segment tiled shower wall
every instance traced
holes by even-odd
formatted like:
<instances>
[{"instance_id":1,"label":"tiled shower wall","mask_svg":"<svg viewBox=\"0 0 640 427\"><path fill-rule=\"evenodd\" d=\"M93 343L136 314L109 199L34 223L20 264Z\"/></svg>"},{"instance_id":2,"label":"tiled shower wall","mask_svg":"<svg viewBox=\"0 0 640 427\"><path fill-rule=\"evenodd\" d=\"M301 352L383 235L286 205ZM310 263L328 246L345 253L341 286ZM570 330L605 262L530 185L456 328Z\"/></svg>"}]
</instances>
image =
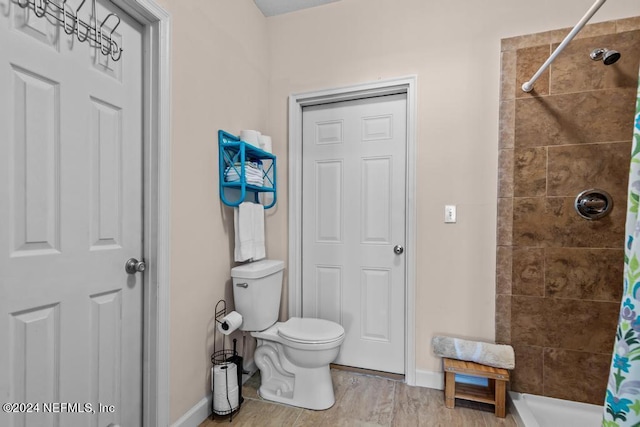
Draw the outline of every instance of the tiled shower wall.
<instances>
[{"instance_id":1,"label":"tiled shower wall","mask_svg":"<svg viewBox=\"0 0 640 427\"><path fill-rule=\"evenodd\" d=\"M525 93L520 88L537 70L571 29L566 29L502 40L502 58L496 295L496 341L513 345L517 364L512 374L511 389L517 391L602 405L604 399L622 290L623 252L627 186L640 54L640 17L590 25L584 28L535 84L533 93ZM615 201L611 215L596 221L589 221L578 216L573 207L576 196L584 190L596 187L609 192ZM588 55L595 47L619 50L623 56L616 64L609 66L591 60Z\"/></svg>"}]
</instances>

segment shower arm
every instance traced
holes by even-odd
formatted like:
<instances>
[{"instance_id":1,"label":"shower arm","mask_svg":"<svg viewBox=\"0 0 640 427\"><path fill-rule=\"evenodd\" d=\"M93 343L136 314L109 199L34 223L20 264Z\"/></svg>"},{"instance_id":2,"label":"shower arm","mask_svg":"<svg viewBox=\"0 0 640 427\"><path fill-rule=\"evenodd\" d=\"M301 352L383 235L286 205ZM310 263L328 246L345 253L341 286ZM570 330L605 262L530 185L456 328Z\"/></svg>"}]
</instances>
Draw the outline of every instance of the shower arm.
<instances>
[{"instance_id":1,"label":"shower arm","mask_svg":"<svg viewBox=\"0 0 640 427\"><path fill-rule=\"evenodd\" d=\"M577 34L607 0L596 0L596 1L583 17L570 32L539 69L532 77L529 81L525 82L522 86L522 90L525 92L529 92L533 90L533 84L549 66L555 59L558 55L565 47Z\"/></svg>"}]
</instances>

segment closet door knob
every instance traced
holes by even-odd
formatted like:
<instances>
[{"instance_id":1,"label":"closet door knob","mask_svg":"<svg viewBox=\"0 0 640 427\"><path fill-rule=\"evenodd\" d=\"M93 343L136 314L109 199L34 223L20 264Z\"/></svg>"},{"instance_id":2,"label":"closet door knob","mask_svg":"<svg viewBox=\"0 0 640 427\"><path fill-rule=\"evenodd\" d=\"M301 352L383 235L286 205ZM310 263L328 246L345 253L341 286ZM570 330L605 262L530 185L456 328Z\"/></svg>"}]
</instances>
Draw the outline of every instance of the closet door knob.
<instances>
[{"instance_id":1,"label":"closet door knob","mask_svg":"<svg viewBox=\"0 0 640 427\"><path fill-rule=\"evenodd\" d=\"M399 255L403 253L404 252L404 248L400 245L396 245L393 250L396 255Z\"/></svg>"},{"instance_id":2,"label":"closet door knob","mask_svg":"<svg viewBox=\"0 0 640 427\"><path fill-rule=\"evenodd\" d=\"M129 274L135 274L138 272L142 272L146 269L146 265L144 261L138 261L138 260L134 258L130 258L125 264L125 271Z\"/></svg>"}]
</instances>

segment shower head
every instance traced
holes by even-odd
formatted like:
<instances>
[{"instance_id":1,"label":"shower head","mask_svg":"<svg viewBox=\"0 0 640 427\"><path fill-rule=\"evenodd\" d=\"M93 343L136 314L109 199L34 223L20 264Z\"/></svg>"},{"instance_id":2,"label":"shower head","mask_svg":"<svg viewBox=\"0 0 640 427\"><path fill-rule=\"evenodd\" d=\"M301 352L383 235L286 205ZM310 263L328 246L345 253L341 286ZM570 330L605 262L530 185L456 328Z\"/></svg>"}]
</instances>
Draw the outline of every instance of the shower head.
<instances>
[{"instance_id":1,"label":"shower head","mask_svg":"<svg viewBox=\"0 0 640 427\"><path fill-rule=\"evenodd\" d=\"M590 54L590 58L595 61L602 60L605 65L610 65L616 63L620 59L621 55L618 51L614 50L610 50L605 48L598 48L593 50Z\"/></svg>"},{"instance_id":2,"label":"shower head","mask_svg":"<svg viewBox=\"0 0 640 427\"><path fill-rule=\"evenodd\" d=\"M620 59L621 55L618 51L613 50L609 50L607 51L606 51L603 57L603 61L605 65L610 65L616 62Z\"/></svg>"}]
</instances>

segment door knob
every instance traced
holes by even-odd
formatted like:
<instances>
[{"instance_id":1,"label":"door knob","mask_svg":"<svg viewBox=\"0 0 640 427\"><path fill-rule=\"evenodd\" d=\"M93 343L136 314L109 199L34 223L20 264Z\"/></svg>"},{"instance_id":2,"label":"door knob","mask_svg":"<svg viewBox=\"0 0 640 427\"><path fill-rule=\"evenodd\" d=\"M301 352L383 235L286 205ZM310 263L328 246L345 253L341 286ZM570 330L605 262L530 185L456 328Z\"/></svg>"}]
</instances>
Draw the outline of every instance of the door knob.
<instances>
[{"instance_id":1,"label":"door knob","mask_svg":"<svg viewBox=\"0 0 640 427\"><path fill-rule=\"evenodd\" d=\"M399 255L403 253L404 252L404 248L400 245L396 245L393 250L396 255Z\"/></svg>"},{"instance_id":2,"label":"door knob","mask_svg":"<svg viewBox=\"0 0 640 427\"><path fill-rule=\"evenodd\" d=\"M142 272L146 270L146 265L144 261L138 261L138 260L134 258L130 258L125 264L125 271L129 274L134 274L138 272Z\"/></svg>"}]
</instances>

